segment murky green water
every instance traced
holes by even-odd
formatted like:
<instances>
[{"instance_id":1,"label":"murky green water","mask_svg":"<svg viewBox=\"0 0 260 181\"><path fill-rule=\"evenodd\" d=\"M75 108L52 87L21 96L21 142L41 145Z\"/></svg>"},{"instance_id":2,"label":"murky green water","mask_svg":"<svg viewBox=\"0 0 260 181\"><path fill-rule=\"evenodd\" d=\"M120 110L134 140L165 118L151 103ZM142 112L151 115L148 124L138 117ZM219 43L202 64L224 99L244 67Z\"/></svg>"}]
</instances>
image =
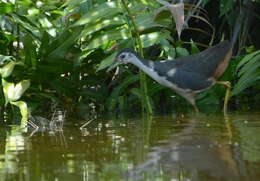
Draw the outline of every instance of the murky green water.
<instances>
[{"instance_id":1,"label":"murky green water","mask_svg":"<svg viewBox=\"0 0 260 181\"><path fill-rule=\"evenodd\" d=\"M102 120L98 119L89 124L86 129L81 131L78 125L71 125L65 124L63 131L48 130L33 132L34 129L20 130L16 127L0 127L0 181L63 181L122 180L155 180L190 181L241 180L256 181L260 180L260 113L237 114L233 113L226 118L222 115L190 115L178 116L174 115L155 117L151 119L123 118Z\"/></svg>"}]
</instances>

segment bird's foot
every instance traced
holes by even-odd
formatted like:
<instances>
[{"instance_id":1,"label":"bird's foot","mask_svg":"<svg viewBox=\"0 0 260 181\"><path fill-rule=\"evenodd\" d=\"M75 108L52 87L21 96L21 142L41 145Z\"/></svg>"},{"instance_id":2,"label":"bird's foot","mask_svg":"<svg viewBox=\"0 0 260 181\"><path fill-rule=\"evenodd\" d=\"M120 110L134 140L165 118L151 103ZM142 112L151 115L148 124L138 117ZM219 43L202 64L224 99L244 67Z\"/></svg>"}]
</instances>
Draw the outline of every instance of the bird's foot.
<instances>
[{"instance_id":1,"label":"bird's foot","mask_svg":"<svg viewBox=\"0 0 260 181\"><path fill-rule=\"evenodd\" d=\"M217 81L216 84L223 85L227 87L225 95L224 104L223 111L225 116L226 114L227 116L227 107L230 95L231 89L231 83L228 81Z\"/></svg>"}]
</instances>

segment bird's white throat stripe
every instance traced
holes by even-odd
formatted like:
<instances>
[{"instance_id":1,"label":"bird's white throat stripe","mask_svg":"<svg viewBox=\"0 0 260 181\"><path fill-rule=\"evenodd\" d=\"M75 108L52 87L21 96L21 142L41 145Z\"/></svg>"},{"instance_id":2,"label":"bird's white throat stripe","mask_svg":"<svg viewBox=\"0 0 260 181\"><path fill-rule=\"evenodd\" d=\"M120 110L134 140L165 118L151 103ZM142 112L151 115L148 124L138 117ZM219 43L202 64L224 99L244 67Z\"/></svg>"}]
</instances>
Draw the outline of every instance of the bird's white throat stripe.
<instances>
[{"instance_id":1,"label":"bird's white throat stripe","mask_svg":"<svg viewBox=\"0 0 260 181\"><path fill-rule=\"evenodd\" d=\"M135 58L130 62L140 68L143 71L151 77L156 81L161 84L174 90L180 95L187 99L191 104L194 104L193 92L189 92L191 91L188 89L183 89L179 87L178 86L178 85L173 82L168 81L165 76L159 76L157 72L152 69L152 68L145 65L140 61L136 58ZM167 72L167 76L172 76L176 73L176 69L174 68Z\"/></svg>"},{"instance_id":2,"label":"bird's white throat stripe","mask_svg":"<svg viewBox=\"0 0 260 181\"><path fill-rule=\"evenodd\" d=\"M169 71L167 73L168 76L171 77L176 73L176 69L174 68Z\"/></svg>"},{"instance_id":3,"label":"bird's white throat stripe","mask_svg":"<svg viewBox=\"0 0 260 181\"><path fill-rule=\"evenodd\" d=\"M152 69L154 69L154 62L150 61L149 62L149 67Z\"/></svg>"},{"instance_id":4,"label":"bird's white throat stripe","mask_svg":"<svg viewBox=\"0 0 260 181\"><path fill-rule=\"evenodd\" d=\"M157 72L153 69L150 67L145 65L140 61L136 58L131 62L131 63L137 66L138 67L147 74L154 79L154 80L163 85L171 88L175 90L178 89L179 89L178 86L173 83L169 82L166 78L165 76L159 76ZM172 76L175 72L171 71Z\"/></svg>"}]
</instances>

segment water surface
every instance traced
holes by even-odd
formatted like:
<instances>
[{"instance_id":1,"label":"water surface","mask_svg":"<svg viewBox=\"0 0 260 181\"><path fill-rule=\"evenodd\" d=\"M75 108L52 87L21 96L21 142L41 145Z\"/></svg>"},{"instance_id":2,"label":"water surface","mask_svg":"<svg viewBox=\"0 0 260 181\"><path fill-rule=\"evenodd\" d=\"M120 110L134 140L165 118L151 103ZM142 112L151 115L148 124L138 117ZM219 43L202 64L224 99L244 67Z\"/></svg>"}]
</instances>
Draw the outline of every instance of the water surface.
<instances>
[{"instance_id":1,"label":"water surface","mask_svg":"<svg viewBox=\"0 0 260 181\"><path fill-rule=\"evenodd\" d=\"M81 124L69 124L70 120L66 120L63 130L40 129L36 132L31 128L21 130L15 126L1 126L0 131L0 181L68 181L75 180L80 181L105 180L151 180L196 181L212 181L239 180L258 181L260 177L260 113L233 113L226 117L222 115L179 115L157 116L147 119L122 117L115 119L97 119L93 121L83 130L78 129L85 121L75 121Z\"/></svg>"}]
</instances>

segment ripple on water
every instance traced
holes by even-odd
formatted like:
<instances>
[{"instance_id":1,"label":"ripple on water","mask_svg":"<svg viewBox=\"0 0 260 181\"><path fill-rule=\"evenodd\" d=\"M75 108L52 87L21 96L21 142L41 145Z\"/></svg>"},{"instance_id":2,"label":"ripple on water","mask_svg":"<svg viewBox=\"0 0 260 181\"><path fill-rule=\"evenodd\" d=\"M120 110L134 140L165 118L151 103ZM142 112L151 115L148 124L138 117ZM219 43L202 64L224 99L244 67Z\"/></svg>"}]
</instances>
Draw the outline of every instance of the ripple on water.
<instances>
[{"instance_id":1,"label":"ripple on water","mask_svg":"<svg viewBox=\"0 0 260 181\"><path fill-rule=\"evenodd\" d=\"M157 116L152 119L126 118L103 120L95 120L80 131L79 127L85 123L81 122L77 126L65 125L64 130L48 130L36 131L29 129L23 131L12 127L0 127L0 180L3 181L28 179L41 181L50 180L62 181L77 180L193 180L205 181L246 180L254 181L260 179L260 119L260 114L251 113L249 114L232 114L227 117L220 115L183 115Z\"/></svg>"}]
</instances>

